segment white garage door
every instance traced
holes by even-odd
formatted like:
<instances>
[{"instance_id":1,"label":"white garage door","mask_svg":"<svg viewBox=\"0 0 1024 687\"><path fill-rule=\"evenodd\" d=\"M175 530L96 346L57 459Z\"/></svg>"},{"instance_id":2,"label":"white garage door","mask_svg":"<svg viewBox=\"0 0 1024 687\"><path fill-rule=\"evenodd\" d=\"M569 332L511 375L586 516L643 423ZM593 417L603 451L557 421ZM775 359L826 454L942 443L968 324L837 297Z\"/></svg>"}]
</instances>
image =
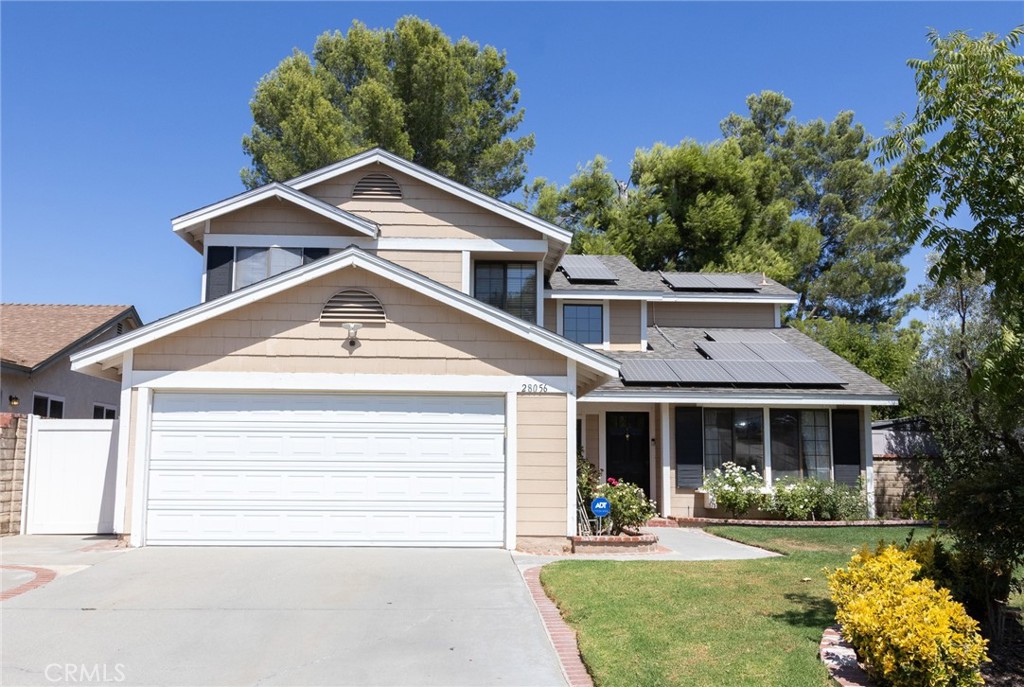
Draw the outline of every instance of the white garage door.
<instances>
[{"instance_id":1,"label":"white garage door","mask_svg":"<svg viewBox=\"0 0 1024 687\"><path fill-rule=\"evenodd\" d=\"M327 395L193 394L161 393L154 396L146 526L147 544L501 546L504 539L504 398L496 397Z\"/></svg>"}]
</instances>

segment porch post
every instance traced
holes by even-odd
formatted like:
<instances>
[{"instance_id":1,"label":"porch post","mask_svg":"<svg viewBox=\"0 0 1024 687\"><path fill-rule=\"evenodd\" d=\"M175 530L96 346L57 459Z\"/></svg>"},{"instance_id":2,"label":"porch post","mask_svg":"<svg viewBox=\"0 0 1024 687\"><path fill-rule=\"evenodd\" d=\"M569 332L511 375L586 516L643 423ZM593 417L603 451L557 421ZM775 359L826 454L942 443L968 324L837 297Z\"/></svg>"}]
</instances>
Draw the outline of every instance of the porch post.
<instances>
[{"instance_id":1,"label":"porch post","mask_svg":"<svg viewBox=\"0 0 1024 687\"><path fill-rule=\"evenodd\" d=\"M769 487L772 485L772 467L771 444L770 415L770 409L766 406L763 410L763 430L764 452L764 475L765 485Z\"/></svg>"},{"instance_id":2,"label":"porch post","mask_svg":"<svg viewBox=\"0 0 1024 687\"><path fill-rule=\"evenodd\" d=\"M660 508L662 517L669 517L671 513L671 499L673 486L670 481L671 475L670 471L671 461L671 428L669 403L659 403L660 414L661 486Z\"/></svg>"},{"instance_id":3,"label":"porch post","mask_svg":"<svg viewBox=\"0 0 1024 687\"><path fill-rule=\"evenodd\" d=\"M863 461L865 472L865 483L868 514L869 519L876 517L875 482L873 468L872 423L872 413L871 406L864 405L862 409L862 440Z\"/></svg>"}]
</instances>

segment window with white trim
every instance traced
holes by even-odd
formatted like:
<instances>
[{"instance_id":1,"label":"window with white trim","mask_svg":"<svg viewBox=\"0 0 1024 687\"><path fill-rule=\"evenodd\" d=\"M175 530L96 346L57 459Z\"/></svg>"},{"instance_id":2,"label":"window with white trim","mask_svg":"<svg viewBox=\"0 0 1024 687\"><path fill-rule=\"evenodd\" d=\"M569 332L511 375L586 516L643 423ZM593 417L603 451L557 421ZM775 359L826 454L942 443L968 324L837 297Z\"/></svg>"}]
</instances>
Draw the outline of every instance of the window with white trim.
<instances>
[{"instance_id":1,"label":"window with white trim","mask_svg":"<svg viewBox=\"0 0 1024 687\"><path fill-rule=\"evenodd\" d=\"M763 410L759 408L705 408L704 413L704 462L705 472L715 469L727 462L732 462L743 467L753 467L764 475L764 443Z\"/></svg>"},{"instance_id":2,"label":"window with white trim","mask_svg":"<svg viewBox=\"0 0 1024 687\"><path fill-rule=\"evenodd\" d=\"M479 300L532 323L537 320L537 285L538 279L536 262L476 262L474 272L474 296Z\"/></svg>"},{"instance_id":3,"label":"window with white trim","mask_svg":"<svg viewBox=\"0 0 1024 687\"><path fill-rule=\"evenodd\" d=\"M206 301L212 300L236 290L327 256L330 251L326 248L209 246L207 250L206 285Z\"/></svg>"},{"instance_id":4,"label":"window with white trim","mask_svg":"<svg viewBox=\"0 0 1024 687\"><path fill-rule=\"evenodd\" d=\"M97 403L93 405L93 419L101 419L112 420L116 419L116 407L106 404Z\"/></svg>"},{"instance_id":5,"label":"window with white trim","mask_svg":"<svg viewBox=\"0 0 1024 687\"><path fill-rule=\"evenodd\" d=\"M584 344L603 344L604 340L603 330L604 314L602 304L571 304L567 303L563 306L563 336L577 343Z\"/></svg>"},{"instance_id":6,"label":"window with white trim","mask_svg":"<svg viewBox=\"0 0 1024 687\"><path fill-rule=\"evenodd\" d=\"M64 402L64 398L40 393L35 393L33 399L33 414L45 418L51 418L58 419L63 418Z\"/></svg>"}]
</instances>

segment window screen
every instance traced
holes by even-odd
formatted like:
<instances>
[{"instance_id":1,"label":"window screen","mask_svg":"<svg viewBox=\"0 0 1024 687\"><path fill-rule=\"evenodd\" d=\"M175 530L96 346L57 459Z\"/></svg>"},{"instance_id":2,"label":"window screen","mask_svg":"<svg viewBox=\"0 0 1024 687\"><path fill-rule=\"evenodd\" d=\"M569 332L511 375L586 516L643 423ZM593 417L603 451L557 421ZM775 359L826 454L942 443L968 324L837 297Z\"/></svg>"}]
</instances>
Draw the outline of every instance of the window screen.
<instances>
[{"instance_id":1,"label":"window screen","mask_svg":"<svg viewBox=\"0 0 1024 687\"><path fill-rule=\"evenodd\" d=\"M235 289L240 289L255 283L267 277L267 248L258 248L240 247L236 249Z\"/></svg>"},{"instance_id":2,"label":"window screen","mask_svg":"<svg viewBox=\"0 0 1024 687\"><path fill-rule=\"evenodd\" d=\"M234 248L229 246L212 246L207 248L206 300L212 300L232 292Z\"/></svg>"},{"instance_id":3,"label":"window screen","mask_svg":"<svg viewBox=\"0 0 1024 687\"><path fill-rule=\"evenodd\" d=\"M300 266L303 264L303 250L300 248L286 248L274 247L269 249L269 274L266 276L273 276Z\"/></svg>"},{"instance_id":4,"label":"window screen","mask_svg":"<svg viewBox=\"0 0 1024 687\"><path fill-rule=\"evenodd\" d=\"M583 344L603 344L603 306L594 304L585 304L581 305L565 304L563 308L563 335L572 341Z\"/></svg>"}]
</instances>

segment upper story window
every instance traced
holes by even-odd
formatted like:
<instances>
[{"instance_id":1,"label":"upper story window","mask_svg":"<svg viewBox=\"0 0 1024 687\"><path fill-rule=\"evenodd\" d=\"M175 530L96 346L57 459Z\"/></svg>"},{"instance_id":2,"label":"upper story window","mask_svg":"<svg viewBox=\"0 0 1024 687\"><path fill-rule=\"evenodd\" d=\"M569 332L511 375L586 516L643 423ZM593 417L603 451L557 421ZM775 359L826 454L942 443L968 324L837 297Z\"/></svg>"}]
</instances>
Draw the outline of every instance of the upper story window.
<instances>
[{"instance_id":1,"label":"upper story window","mask_svg":"<svg viewBox=\"0 0 1024 687\"><path fill-rule=\"evenodd\" d=\"M474 273L474 294L477 299L527 321L536 323L537 315L537 265L533 262L516 263L490 262L476 262Z\"/></svg>"},{"instance_id":2,"label":"upper story window","mask_svg":"<svg viewBox=\"0 0 1024 687\"><path fill-rule=\"evenodd\" d=\"M206 300L208 301L267 278L326 256L330 251L326 248L246 247L212 246L207 249Z\"/></svg>"},{"instance_id":3,"label":"upper story window","mask_svg":"<svg viewBox=\"0 0 1024 687\"><path fill-rule=\"evenodd\" d=\"M563 304L563 335L570 340L582 344L603 344L604 340L603 328L604 314L602 305L596 304Z\"/></svg>"},{"instance_id":4,"label":"upper story window","mask_svg":"<svg viewBox=\"0 0 1024 687\"><path fill-rule=\"evenodd\" d=\"M37 415L44 418L54 418L58 419L63 418L64 399L62 398L45 394L35 393L33 400L33 414Z\"/></svg>"}]
</instances>

